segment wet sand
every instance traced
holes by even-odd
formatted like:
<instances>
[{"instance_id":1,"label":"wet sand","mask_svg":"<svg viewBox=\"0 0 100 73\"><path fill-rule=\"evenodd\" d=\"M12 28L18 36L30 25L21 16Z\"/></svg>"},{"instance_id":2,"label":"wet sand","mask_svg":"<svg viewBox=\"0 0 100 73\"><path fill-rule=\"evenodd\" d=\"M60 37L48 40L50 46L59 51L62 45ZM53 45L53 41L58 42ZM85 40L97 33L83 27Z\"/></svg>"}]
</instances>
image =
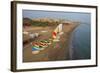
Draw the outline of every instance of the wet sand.
<instances>
[{"instance_id":1,"label":"wet sand","mask_svg":"<svg viewBox=\"0 0 100 73\"><path fill-rule=\"evenodd\" d=\"M54 43L52 44L47 47L46 49L42 50L37 54L32 54L32 51L30 42L29 42L23 46L23 62L32 62L47 61L57 61L66 60L70 60L70 52L69 51L70 47L71 35L74 30L79 24L64 24L63 26L63 30L64 34L62 36L61 34L60 41L56 43ZM52 27L47 27L43 28L39 27L41 28L32 27L23 30L25 30L31 32L40 32L42 30L46 30L50 33L46 33L46 34L35 39L36 40L43 39L44 36L44 40L46 38L51 38L51 34L53 30L55 27L55 26ZM58 44L59 46L57 49L54 45L54 44Z\"/></svg>"}]
</instances>

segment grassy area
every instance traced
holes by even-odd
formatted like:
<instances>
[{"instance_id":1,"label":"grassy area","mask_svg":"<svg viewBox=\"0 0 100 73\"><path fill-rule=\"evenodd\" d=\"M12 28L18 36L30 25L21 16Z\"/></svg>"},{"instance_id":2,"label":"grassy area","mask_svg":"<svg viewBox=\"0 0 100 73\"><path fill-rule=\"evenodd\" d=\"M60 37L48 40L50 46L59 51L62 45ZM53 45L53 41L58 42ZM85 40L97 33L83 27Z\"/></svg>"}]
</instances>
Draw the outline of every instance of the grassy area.
<instances>
[{"instance_id":1,"label":"grassy area","mask_svg":"<svg viewBox=\"0 0 100 73\"><path fill-rule=\"evenodd\" d=\"M31 21L32 26L48 26L48 22L43 22L35 21Z\"/></svg>"}]
</instances>

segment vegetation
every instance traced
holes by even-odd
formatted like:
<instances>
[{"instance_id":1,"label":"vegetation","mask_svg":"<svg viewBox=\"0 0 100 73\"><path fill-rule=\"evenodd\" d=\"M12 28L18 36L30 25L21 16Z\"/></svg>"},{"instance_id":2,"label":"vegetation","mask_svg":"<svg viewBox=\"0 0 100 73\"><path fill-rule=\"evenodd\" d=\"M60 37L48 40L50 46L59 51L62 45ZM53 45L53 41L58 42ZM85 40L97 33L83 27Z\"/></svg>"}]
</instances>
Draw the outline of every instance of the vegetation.
<instances>
[{"instance_id":1,"label":"vegetation","mask_svg":"<svg viewBox=\"0 0 100 73\"><path fill-rule=\"evenodd\" d=\"M48 22L44 22L36 21L31 21L31 25L34 26L48 26Z\"/></svg>"},{"instance_id":2,"label":"vegetation","mask_svg":"<svg viewBox=\"0 0 100 73\"><path fill-rule=\"evenodd\" d=\"M27 18L23 18L23 25L26 26L54 26L64 22L66 21L63 19L57 19L45 18L37 18L33 19Z\"/></svg>"}]
</instances>

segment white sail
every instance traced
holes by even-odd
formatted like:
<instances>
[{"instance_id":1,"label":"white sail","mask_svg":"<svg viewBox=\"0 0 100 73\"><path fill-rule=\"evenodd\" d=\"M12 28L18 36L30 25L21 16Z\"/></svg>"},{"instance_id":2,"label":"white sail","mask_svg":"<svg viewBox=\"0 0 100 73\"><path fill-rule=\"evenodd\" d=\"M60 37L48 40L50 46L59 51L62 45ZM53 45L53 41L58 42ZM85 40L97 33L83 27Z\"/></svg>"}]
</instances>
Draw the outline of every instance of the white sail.
<instances>
[{"instance_id":1,"label":"white sail","mask_svg":"<svg viewBox=\"0 0 100 73\"><path fill-rule=\"evenodd\" d=\"M62 27L64 26L61 24L59 24L53 32L53 36L52 34L54 41L59 41L60 37L63 33L62 29L64 29Z\"/></svg>"},{"instance_id":2,"label":"white sail","mask_svg":"<svg viewBox=\"0 0 100 73\"><path fill-rule=\"evenodd\" d=\"M59 24L54 31L54 32L58 33L62 32L62 24Z\"/></svg>"},{"instance_id":3,"label":"white sail","mask_svg":"<svg viewBox=\"0 0 100 73\"><path fill-rule=\"evenodd\" d=\"M58 31L59 33L62 32L62 24L59 24L58 27Z\"/></svg>"}]
</instances>

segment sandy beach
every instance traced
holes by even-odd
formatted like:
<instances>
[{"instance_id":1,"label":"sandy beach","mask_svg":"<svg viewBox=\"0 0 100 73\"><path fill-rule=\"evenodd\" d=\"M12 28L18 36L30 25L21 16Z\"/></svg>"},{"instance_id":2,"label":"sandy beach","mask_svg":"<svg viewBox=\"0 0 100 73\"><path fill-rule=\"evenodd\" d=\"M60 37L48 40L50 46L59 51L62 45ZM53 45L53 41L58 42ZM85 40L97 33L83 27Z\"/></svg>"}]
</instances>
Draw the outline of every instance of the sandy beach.
<instances>
[{"instance_id":1,"label":"sandy beach","mask_svg":"<svg viewBox=\"0 0 100 73\"><path fill-rule=\"evenodd\" d=\"M70 60L70 52L69 51L70 47L71 35L72 33L79 24L75 24L74 23L70 24L63 24L63 30L64 34L62 36L61 34L60 41L59 42L53 43L49 45L46 49L42 50L37 54L32 54L31 44L30 43L32 42L25 43L23 47L23 62L32 62L47 61L57 61L66 60ZM24 28L23 31L28 31L32 33L37 32L39 32L43 30L45 31L45 30L49 32L45 32L45 35L41 36L40 36L33 41L36 41L40 39L42 39L51 38L51 34L53 31L53 29L57 26L53 26L51 27L43 27L45 28L41 27L32 27ZM59 46L57 47L53 46L56 44ZM41 32L40 34L42 34Z\"/></svg>"}]
</instances>

